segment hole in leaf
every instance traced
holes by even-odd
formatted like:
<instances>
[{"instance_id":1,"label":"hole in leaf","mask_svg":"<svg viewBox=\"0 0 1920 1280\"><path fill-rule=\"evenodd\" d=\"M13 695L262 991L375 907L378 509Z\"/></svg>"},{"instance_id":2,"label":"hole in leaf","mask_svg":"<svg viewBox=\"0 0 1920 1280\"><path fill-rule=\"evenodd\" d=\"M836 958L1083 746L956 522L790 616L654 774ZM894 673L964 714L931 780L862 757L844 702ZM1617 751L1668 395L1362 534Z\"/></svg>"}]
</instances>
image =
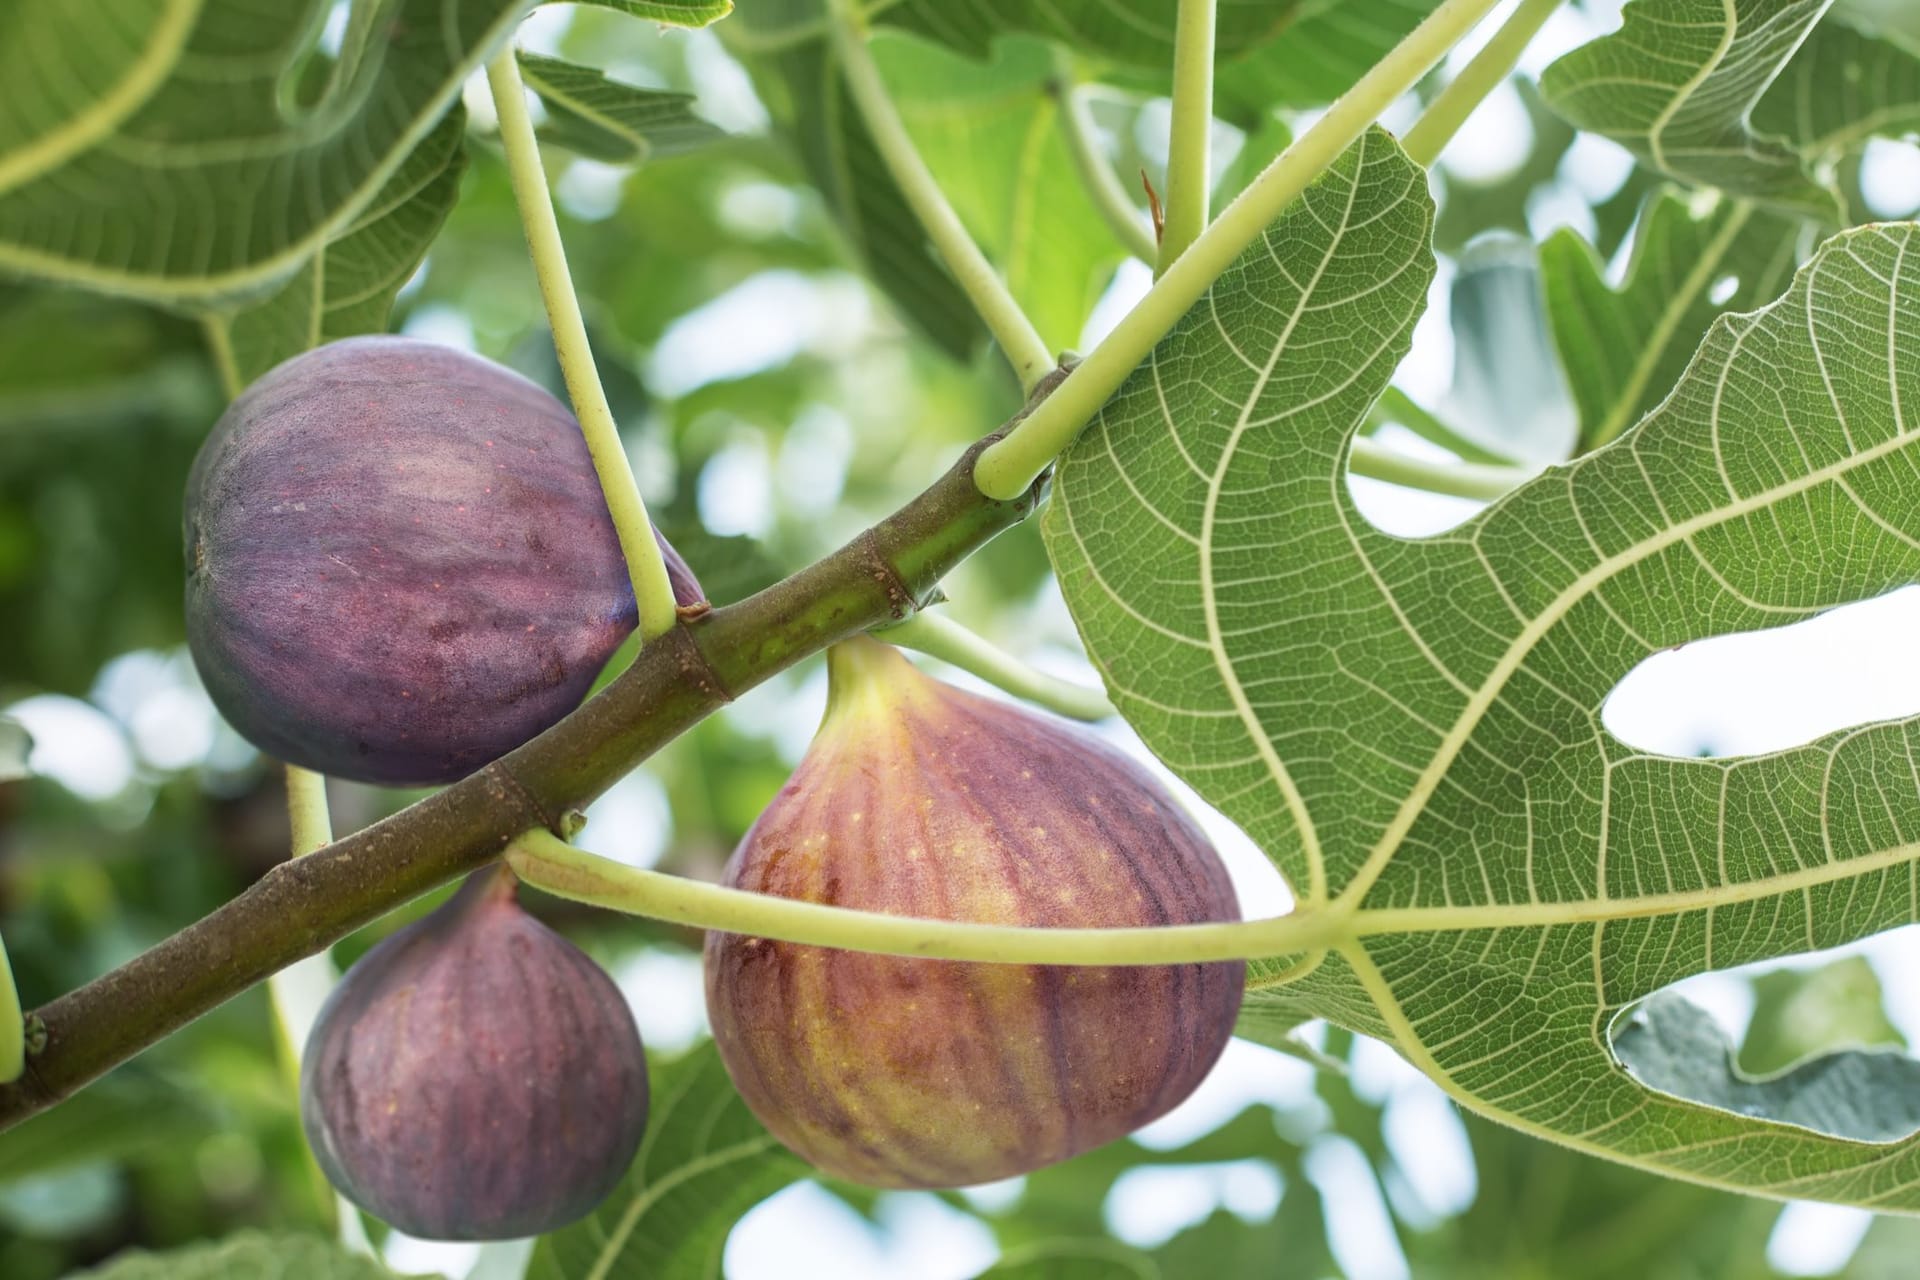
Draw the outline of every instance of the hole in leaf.
<instances>
[{"instance_id":1,"label":"hole in leaf","mask_svg":"<svg viewBox=\"0 0 1920 1280\"><path fill-rule=\"evenodd\" d=\"M1606 730L1629 746L1664 755L1719 757L1763 753L1801 745L1832 732L1872 722L1920 714L1920 664L1914 661L1914 636L1920 635L1920 589L1910 587L1781 628L1713 637L1649 656L1622 679L1601 708Z\"/></svg>"},{"instance_id":2,"label":"hole in leaf","mask_svg":"<svg viewBox=\"0 0 1920 1280\"><path fill-rule=\"evenodd\" d=\"M1882 987L1881 974L1893 979L1920 964L1920 927L1905 927L1840 949L1687 978L1655 993L1615 1020L1609 1034L1616 1059L1640 1083L1656 1091L1740 1115L1779 1122L1854 1141L1889 1142L1920 1132L1920 1061L1905 1050L1920 1027L1920 1001L1895 980Z\"/></svg>"}]
</instances>

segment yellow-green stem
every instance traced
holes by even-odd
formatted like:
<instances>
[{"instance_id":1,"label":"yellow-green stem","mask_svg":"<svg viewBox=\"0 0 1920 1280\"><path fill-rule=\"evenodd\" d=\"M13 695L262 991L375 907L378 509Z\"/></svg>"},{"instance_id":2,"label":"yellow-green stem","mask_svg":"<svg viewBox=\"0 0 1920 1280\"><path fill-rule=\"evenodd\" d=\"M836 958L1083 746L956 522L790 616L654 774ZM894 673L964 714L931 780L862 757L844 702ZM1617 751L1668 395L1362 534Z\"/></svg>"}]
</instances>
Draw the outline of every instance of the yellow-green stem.
<instances>
[{"instance_id":1,"label":"yellow-green stem","mask_svg":"<svg viewBox=\"0 0 1920 1280\"><path fill-rule=\"evenodd\" d=\"M983 493L996 498L1021 493L1079 433L1130 374L1234 260L1314 180L1354 143L1388 106L1432 68L1500 0L1444 0L1429 17L1365 75L1213 221L1111 333L1035 411L980 457L974 476Z\"/></svg>"},{"instance_id":2,"label":"yellow-green stem","mask_svg":"<svg viewBox=\"0 0 1920 1280\"><path fill-rule=\"evenodd\" d=\"M0 942L0 1083L10 1083L23 1075L25 1056L25 1022L17 988L4 942Z\"/></svg>"},{"instance_id":3,"label":"yellow-green stem","mask_svg":"<svg viewBox=\"0 0 1920 1280\"><path fill-rule=\"evenodd\" d=\"M835 49L853 99L890 174L945 263L1013 367L1025 392L1056 367L1053 356L1022 308L963 225L916 148L888 92L867 44L865 27L851 0L830 0L831 32Z\"/></svg>"},{"instance_id":4,"label":"yellow-green stem","mask_svg":"<svg viewBox=\"0 0 1920 1280\"><path fill-rule=\"evenodd\" d=\"M1349 917L1324 910L1258 920L1208 924L1097 929L1003 926L897 916L818 904L727 888L621 864L573 848L548 831L536 830L523 833L508 848L506 860L523 881L557 896L682 925L790 942L909 957L1015 964L1128 965L1204 962L1297 953L1327 946L1349 936Z\"/></svg>"},{"instance_id":5,"label":"yellow-green stem","mask_svg":"<svg viewBox=\"0 0 1920 1280\"><path fill-rule=\"evenodd\" d=\"M1216 0L1179 0L1176 23L1165 219L1160 239L1156 275L1161 275L1203 233L1209 217L1210 163L1216 12Z\"/></svg>"},{"instance_id":6,"label":"yellow-green stem","mask_svg":"<svg viewBox=\"0 0 1920 1280\"><path fill-rule=\"evenodd\" d=\"M1523 467L1457 462L1437 462L1411 457L1366 436L1353 440L1349 463L1353 474L1438 494L1490 501L1499 498L1537 474L1535 470Z\"/></svg>"},{"instance_id":7,"label":"yellow-green stem","mask_svg":"<svg viewBox=\"0 0 1920 1280\"><path fill-rule=\"evenodd\" d=\"M1056 54L1056 76L1050 86L1058 105L1060 130L1085 191L1116 237L1131 255L1152 264L1160 253L1143 211L1134 204L1102 149L1085 95L1072 81L1069 61L1064 54Z\"/></svg>"},{"instance_id":8,"label":"yellow-green stem","mask_svg":"<svg viewBox=\"0 0 1920 1280\"><path fill-rule=\"evenodd\" d=\"M1100 691L1043 673L947 616L924 610L875 634L888 642L935 657L1015 695L1073 719L1089 721L1108 719L1118 713Z\"/></svg>"},{"instance_id":9,"label":"yellow-green stem","mask_svg":"<svg viewBox=\"0 0 1920 1280\"><path fill-rule=\"evenodd\" d=\"M514 51L510 45L488 64L487 75L499 122L500 136L532 261L538 278L563 376L605 497L634 588L641 638L649 641L670 630L676 622L675 602L665 563L599 379L580 306L572 282Z\"/></svg>"},{"instance_id":10,"label":"yellow-green stem","mask_svg":"<svg viewBox=\"0 0 1920 1280\"><path fill-rule=\"evenodd\" d=\"M1431 166L1478 105L1506 79L1531 41L1562 0L1522 0L1518 8L1428 107L1404 137L1403 145L1410 157L1423 166Z\"/></svg>"}]
</instances>

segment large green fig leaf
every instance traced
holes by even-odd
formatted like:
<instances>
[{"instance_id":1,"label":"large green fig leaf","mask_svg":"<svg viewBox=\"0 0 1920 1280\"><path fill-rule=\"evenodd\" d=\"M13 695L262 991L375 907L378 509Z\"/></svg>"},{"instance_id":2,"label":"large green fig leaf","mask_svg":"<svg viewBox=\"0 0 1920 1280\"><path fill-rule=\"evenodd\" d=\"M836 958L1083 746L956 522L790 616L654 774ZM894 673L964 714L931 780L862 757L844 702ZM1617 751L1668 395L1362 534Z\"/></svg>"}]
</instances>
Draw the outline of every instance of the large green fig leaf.
<instances>
[{"instance_id":1,"label":"large green fig leaf","mask_svg":"<svg viewBox=\"0 0 1920 1280\"><path fill-rule=\"evenodd\" d=\"M1258 963L1251 979L1266 1017L1291 1007L1388 1040L1465 1106L1531 1133L1678 1177L1767 1194L1920 1210L1920 1139L1869 1142L1669 1096L1624 1071L1609 1039L1623 1010L1691 974L1844 943L1920 917L1920 722L1874 724L1763 757L1693 760L1650 755L1611 737L1599 709L1614 685L1649 654L1712 634L1780 625L1920 580L1920 227L1859 228L1826 244L1770 307L1718 320L1669 399L1616 443L1544 474L1453 532L1420 542L1379 534L1356 512L1343 479L1348 445L1405 347L1433 263L1425 243L1432 213L1421 172L1379 133L1358 144L1243 255L1112 399L1061 462L1045 530L1071 609L1117 704L1158 754L1262 845L1295 886L1326 947ZM1898 1101L1870 1092L1854 1109L1890 1114Z\"/></svg>"},{"instance_id":2,"label":"large green fig leaf","mask_svg":"<svg viewBox=\"0 0 1920 1280\"><path fill-rule=\"evenodd\" d=\"M261 294L283 283L356 223L440 122L465 77L529 9L531 0L360 0L352 6L337 62L315 51L327 0L294 0L264 7L249 0L105 0L80 6L40 0L0 7L0 268L175 305L213 305Z\"/></svg>"},{"instance_id":3,"label":"large green fig leaf","mask_svg":"<svg viewBox=\"0 0 1920 1280\"><path fill-rule=\"evenodd\" d=\"M518 59L526 85L539 95L548 114L542 132L548 140L595 159L614 164L637 164L651 157L681 154L726 136L722 131L693 113L691 95L642 88L611 79L602 72L558 59L520 52Z\"/></svg>"},{"instance_id":4,"label":"large green fig leaf","mask_svg":"<svg viewBox=\"0 0 1920 1280\"><path fill-rule=\"evenodd\" d=\"M1613 286L1599 254L1575 230L1560 229L1540 249L1542 281L1550 324L1579 414L1579 450L1583 452L1614 439L1660 401L1675 385L1712 321L1723 312L1745 310L1779 296L1797 265L1798 238L1795 225L1746 202L1712 197L1690 199L1670 192L1656 196L1643 212L1622 284Z\"/></svg>"},{"instance_id":5,"label":"large green fig leaf","mask_svg":"<svg viewBox=\"0 0 1920 1280\"><path fill-rule=\"evenodd\" d=\"M807 1166L791 1155L758 1123L734 1089L710 1041L671 1063L653 1066L650 1120L642 1147L627 1178L594 1213L570 1227L539 1238L528 1273L528 1280L708 1280L720 1274L722 1250L732 1226L754 1204L808 1173Z\"/></svg>"},{"instance_id":6,"label":"large green fig leaf","mask_svg":"<svg viewBox=\"0 0 1920 1280\"><path fill-rule=\"evenodd\" d=\"M1834 191L1810 175L1803 156L1784 139L1756 132L1748 115L1829 7L1831 0L1634 0L1625 9L1622 29L1565 55L1546 70L1540 85L1547 102L1576 126L1619 141L1655 170L1678 180L1765 202L1789 213L1834 222L1840 215Z\"/></svg>"},{"instance_id":7,"label":"large green fig leaf","mask_svg":"<svg viewBox=\"0 0 1920 1280\"><path fill-rule=\"evenodd\" d=\"M345 1246L318 1236L245 1232L218 1242L192 1245L165 1252L129 1252L101 1267L74 1274L69 1280L289 1280L395 1280L395 1274L375 1259L349 1251Z\"/></svg>"},{"instance_id":8,"label":"large green fig leaf","mask_svg":"<svg viewBox=\"0 0 1920 1280\"><path fill-rule=\"evenodd\" d=\"M1081 53L1158 71L1172 64L1177 6L1164 0L1052 0L1042 5L1026 0L901 0L878 8L876 18L977 56L986 57L995 38L1016 33L1042 36ZM1216 0L1216 49L1219 56L1230 58L1262 44L1285 26L1303 0Z\"/></svg>"}]
</instances>

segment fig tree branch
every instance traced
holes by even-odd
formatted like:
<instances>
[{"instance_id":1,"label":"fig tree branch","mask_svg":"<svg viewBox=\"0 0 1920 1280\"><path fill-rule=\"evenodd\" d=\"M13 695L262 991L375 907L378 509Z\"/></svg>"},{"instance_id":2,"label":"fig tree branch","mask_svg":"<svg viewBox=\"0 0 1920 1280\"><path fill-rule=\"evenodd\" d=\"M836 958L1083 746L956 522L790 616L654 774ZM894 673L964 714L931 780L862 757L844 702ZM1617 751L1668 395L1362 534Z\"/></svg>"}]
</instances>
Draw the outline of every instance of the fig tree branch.
<instances>
[{"instance_id":1,"label":"fig tree branch","mask_svg":"<svg viewBox=\"0 0 1920 1280\"><path fill-rule=\"evenodd\" d=\"M1110 334L1081 361L1061 387L1007 437L983 454L977 480L988 495L1017 495L1065 449L1147 355L1256 237L1375 122L1389 104L1419 81L1500 0L1444 0L1433 13L1371 69L1314 124L1264 170L1177 259Z\"/></svg>"},{"instance_id":2,"label":"fig tree branch","mask_svg":"<svg viewBox=\"0 0 1920 1280\"><path fill-rule=\"evenodd\" d=\"M532 828L555 828L672 739L737 696L836 641L915 612L954 565L1034 510L1038 485L1010 501L987 499L972 482L974 464L992 437L974 446L928 490L833 554L742 602L704 612L688 610L601 693L543 734L473 775L364 830L276 867L237 897L124 965L39 1008L31 1018L26 1072L0 1089L0 1129L38 1112L209 1010L407 901L500 856L512 838ZM1056 383L1048 378L1035 393L1038 398Z\"/></svg>"},{"instance_id":3,"label":"fig tree branch","mask_svg":"<svg viewBox=\"0 0 1920 1280\"><path fill-rule=\"evenodd\" d=\"M642 641L651 641L675 626L675 598L666 566L595 367L580 306L574 290L512 43L488 63L487 73L511 180L568 393L583 432L633 584Z\"/></svg>"},{"instance_id":4,"label":"fig tree branch","mask_svg":"<svg viewBox=\"0 0 1920 1280\"><path fill-rule=\"evenodd\" d=\"M964 226L916 148L889 94L866 42L868 34L852 0L829 0L830 28L833 45L853 99L888 170L952 274L1014 368L1023 388L1029 392L1055 367L1052 353L994 268Z\"/></svg>"},{"instance_id":5,"label":"fig tree branch","mask_svg":"<svg viewBox=\"0 0 1920 1280\"><path fill-rule=\"evenodd\" d=\"M1216 23L1216 0L1179 0L1176 19L1165 221L1159 247L1156 274L1162 274L1206 228L1210 210L1210 148L1213 119L1213 71Z\"/></svg>"}]
</instances>

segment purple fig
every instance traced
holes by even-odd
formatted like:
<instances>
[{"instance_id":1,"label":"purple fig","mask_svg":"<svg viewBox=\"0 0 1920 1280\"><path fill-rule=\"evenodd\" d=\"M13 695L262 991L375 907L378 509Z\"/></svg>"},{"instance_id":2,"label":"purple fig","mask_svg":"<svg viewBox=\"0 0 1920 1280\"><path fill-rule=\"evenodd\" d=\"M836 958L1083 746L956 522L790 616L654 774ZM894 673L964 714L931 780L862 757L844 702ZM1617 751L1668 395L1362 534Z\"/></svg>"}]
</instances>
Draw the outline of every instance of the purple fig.
<instances>
[{"instance_id":1,"label":"purple fig","mask_svg":"<svg viewBox=\"0 0 1920 1280\"><path fill-rule=\"evenodd\" d=\"M451 900L373 948L351 969L324 1005L308 1041L301 1071L301 1106L308 1140L328 1180L353 1202L410 1235L449 1240L509 1239L552 1231L587 1214L610 1193L632 1163L646 1125L649 1087L641 1041L628 1006L610 978L583 952L520 909L511 872L495 867L474 874Z\"/></svg>"},{"instance_id":2,"label":"purple fig","mask_svg":"<svg viewBox=\"0 0 1920 1280\"><path fill-rule=\"evenodd\" d=\"M222 416L194 462L186 497L187 631L196 664L215 705L246 738L279 759L337 776L392 785L455 781L535 736L574 708L637 619L627 570L578 423L556 399L520 375L471 354L406 338L373 335L334 342L284 362L248 388ZM693 574L661 538L679 603L701 599Z\"/></svg>"},{"instance_id":3,"label":"purple fig","mask_svg":"<svg viewBox=\"0 0 1920 1280\"><path fill-rule=\"evenodd\" d=\"M1169 1111L1200 1083L1229 1040L1245 984L1243 963L1097 967L1023 966L888 957L715 933L706 940L707 1001L715 1040L736 1086L761 1121L790 1148L831 1175L879 1187L955 1187L1022 1174L1118 1138ZM1058 720L957 690L921 674L892 648L862 637L829 651L829 711L799 767L728 862L726 883L757 892L907 916L1048 927L1169 925L1239 918L1225 867L1200 831L1147 770L1092 735Z\"/></svg>"}]
</instances>

